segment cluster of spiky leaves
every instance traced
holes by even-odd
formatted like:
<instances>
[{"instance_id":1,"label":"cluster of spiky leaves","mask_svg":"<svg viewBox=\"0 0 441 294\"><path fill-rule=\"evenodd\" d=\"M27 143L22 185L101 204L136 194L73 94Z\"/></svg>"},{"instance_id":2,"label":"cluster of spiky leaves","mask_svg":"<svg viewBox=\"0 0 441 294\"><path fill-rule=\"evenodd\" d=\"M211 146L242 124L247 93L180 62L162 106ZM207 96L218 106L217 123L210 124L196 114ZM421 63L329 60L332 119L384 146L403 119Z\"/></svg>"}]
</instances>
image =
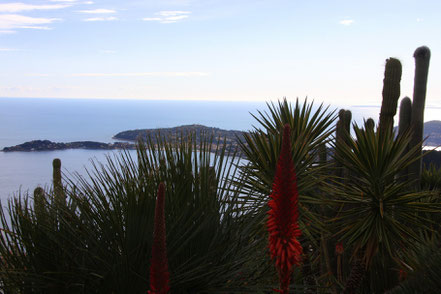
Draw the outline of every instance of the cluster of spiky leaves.
<instances>
[{"instance_id":1,"label":"cluster of spiky leaves","mask_svg":"<svg viewBox=\"0 0 441 294\"><path fill-rule=\"evenodd\" d=\"M334 111L328 111L328 108L321 105L316 106L306 100L301 104L297 98L294 106L285 99L275 104L268 104L268 112L258 111L258 115L252 115L260 125L244 136L241 148L248 162L240 171L245 177L243 189L244 195L241 200L246 203L246 207L255 208L262 208L261 213L262 220L265 216L264 206L271 192L273 182L276 172L276 167L282 144L282 136L281 131L287 123L291 129L291 154L294 166L296 167L297 183L299 194L299 213L303 216L299 221L299 225L305 236L313 243L316 239L311 236L323 230L323 226L320 220L320 213L317 207L317 190L322 181L325 166L318 163L318 157L321 146L326 145L333 131L332 124L335 119ZM311 225L307 227L306 222Z\"/></svg>"},{"instance_id":2,"label":"cluster of spiky leaves","mask_svg":"<svg viewBox=\"0 0 441 294\"><path fill-rule=\"evenodd\" d=\"M47 211L62 210L56 227L63 227L64 233L59 233L50 225L39 225L27 196L11 201L9 205L10 222L2 209L1 259L0 277L5 292L48 293L146 293L149 287L154 210L158 184L163 180L167 193L165 218L167 226L167 246L170 275L170 291L174 293L211 293L226 292L255 293L260 290L271 289L273 285L262 282L262 277L270 266L265 260L255 260L256 245L264 242L266 238L252 235L257 224L254 216L245 214L236 200L242 191L229 181L235 173L239 159L233 153L228 154L223 144L218 144L208 137L197 151L195 141L190 137L182 137L179 142L167 142L165 138L159 138L153 142L140 143L137 161L126 152L108 158L106 164L96 163L88 178L79 177L72 179L70 187L67 191L67 208L56 207L52 192L47 195L46 205Z\"/></svg>"},{"instance_id":3,"label":"cluster of spiky leaves","mask_svg":"<svg viewBox=\"0 0 441 294\"><path fill-rule=\"evenodd\" d=\"M338 145L337 159L349 170L350 176L345 184L337 182L333 183L330 188L337 198L334 202L340 206L337 216L332 221L336 229L336 234L352 248L354 259L360 258L366 269L373 268L370 274L379 276L383 281L392 275L386 273L391 267L409 262L402 259L403 253L414 248L418 243L423 242L420 234L422 230L430 230L430 220L427 214L439 211L440 207L430 196L431 192L413 192L411 183L401 181L398 175L400 171L419 158L420 154L418 147L405 150L410 138L409 132L403 134L395 139L393 132L375 132L371 130L364 130L354 126L355 138L349 138L346 144ZM376 279L371 278L371 290L381 283L372 283ZM396 277L388 281L392 284L396 282ZM380 285L388 288L387 284Z\"/></svg>"},{"instance_id":4,"label":"cluster of spiky leaves","mask_svg":"<svg viewBox=\"0 0 441 294\"><path fill-rule=\"evenodd\" d=\"M291 155L297 174L300 240L303 247L302 265L291 276L291 289L312 293L339 293L350 281L349 264L360 259L363 265L354 273L353 288L365 293L383 292L399 283L398 274L400 270L408 273L408 280L401 281L402 289L412 292L424 275L430 275L430 282L436 282L439 257L434 255L433 264L423 267L431 254L421 254L420 245L434 239L436 249L440 243L436 216L430 213L441 211L438 191L412 192L412 183L402 180L399 173L421 154L415 148L407 149L410 135L401 133L395 140L393 133L375 133L373 126L364 130L354 127L355 139L349 136L334 154L348 172L345 181L333 180L333 165L326 162L327 144L332 139L334 114L321 106L314 108L312 104L296 102L294 108L285 100L275 104L268 104L268 112L259 112L255 118L262 125L246 135L241 147L247 161L242 161L216 142L207 139L196 151L196 144L191 137L182 137L179 142L167 142L162 138L141 143L135 161L127 152L108 159L106 164L95 164L88 178L74 178L66 192L66 202L62 204L54 199L55 191L36 191L33 204L27 195L11 199L7 209L1 208L0 259L1 290L7 293L145 293L149 287L154 211L158 184L163 181L167 192L165 217L170 277L170 293L266 293L277 286L277 273L267 257L267 233L265 229L266 205L271 191L283 140L280 131L287 122L291 128ZM335 253L335 245L341 241L345 252Z\"/></svg>"},{"instance_id":5,"label":"cluster of spiky leaves","mask_svg":"<svg viewBox=\"0 0 441 294\"><path fill-rule=\"evenodd\" d=\"M284 99L276 103L268 103L267 111L258 111L257 115L252 115L259 124L252 131L245 135L241 147L247 161L240 169L244 184L242 189L243 193L240 199L260 223L265 223L268 202L276 172L277 163L282 145L282 130L287 123L291 129L291 155L296 171L299 196L299 227L303 233L300 239L304 254L300 271L296 271L293 277L293 284L297 287L313 292L318 290L317 282L327 279L326 271L321 268L320 261L321 238L325 232L322 195L320 188L325 178L329 173L329 163L325 160L319 161L319 155L326 157L326 145L329 141L334 130L332 125L336 117L335 111L329 111L329 108L309 102L305 99L303 103L297 99L294 104ZM261 237L264 226L256 227L254 234ZM325 258L327 266L331 266L329 258Z\"/></svg>"},{"instance_id":6,"label":"cluster of spiky leaves","mask_svg":"<svg viewBox=\"0 0 441 294\"><path fill-rule=\"evenodd\" d=\"M275 259L279 274L281 293L288 293L291 273L294 265L300 265L301 260L302 248L298 239L301 234L298 224L298 194L296 182L297 182L295 171L291 156L290 128L289 125L285 125L283 133L283 141L281 153L279 158L270 201L268 203L269 208L267 225L269 234L269 247L272 259Z\"/></svg>"}]
</instances>

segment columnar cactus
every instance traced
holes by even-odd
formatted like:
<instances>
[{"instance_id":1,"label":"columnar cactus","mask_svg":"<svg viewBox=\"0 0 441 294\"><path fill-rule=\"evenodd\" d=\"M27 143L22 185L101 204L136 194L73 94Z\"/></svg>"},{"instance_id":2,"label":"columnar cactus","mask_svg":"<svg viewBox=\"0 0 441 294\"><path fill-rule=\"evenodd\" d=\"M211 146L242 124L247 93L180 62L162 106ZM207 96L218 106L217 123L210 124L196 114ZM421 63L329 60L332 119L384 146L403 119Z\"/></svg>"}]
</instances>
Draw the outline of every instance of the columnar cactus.
<instances>
[{"instance_id":1,"label":"columnar cactus","mask_svg":"<svg viewBox=\"0 0 441 294\"><path fill-rule=\"evenodd\" d=\"M66 201L65 197L62 183L61 170L61 160L57 158L56 157L53 161L53 185L55 201L57 201L60 203L64 203L64 205Z\"/></svg>"},{"instance_id":2,"label":"columnar cactus","mask_svg":"<svg viewBox=\"0 0 441 294\"><path fill-rule=\"evenodd\" d=\"M375 123L373 119L372 118L368 118L364 123L365 129L366 130L374 131Z\"/></svg>"},{"instance_id":3,"label":"columnar cactus","mask_svg":"<svg viewBox=\"0 0 441 294\"><path fill-rule=\"evenodd\" d=\"M412 109L412 103L409 97L404 97L401 101L400 106L399 117L398 136L400 136L410 128ZM408 178L409 169L407 166L407 168L399 172L399 178L405 182ZM406 153L409 149L409 146L406 147Z\"/></svg>"},{"instance_id":4,"label":"columnar cactus","mask_svg":"<svg viewBox=\"0 0 441 294\"><path fill-rule=\"evenodd\" d=\"M339 121L337 122L336 129L336 144L343 144L347 139L350 133L350 126L352 115L351 111L349 110L341 109L339 112ZM337 162L336 165L336 176L342 178L344 177L344 173L343 169L342 164Z\"/></svg>"},{"instance_id":5,"label":"columnar cactus","mask_svg":"<svg viewBox=\"0 0 441 294\"><path fill-rule=\"evenodd\" d=\"M37 222L42 222L46 215L46 205L45 196L43 188L39 187L36 187L34 191L34 212L37 219Z\"/></svg>"},{"instance_id":6,"label":"columnar cactus","mask_svg":"<svg viewBox=\"0 0 441 294\"><path fill-rule=\"evenodd\" d=\"M423 138L424 120L424 111L426 95L428 71L431 53L429 47L423 46L416 49L414 53L415 63L414 91L413 96L411 120L412 136L410 143L410 146L421 146ZM417 189L420 187L420 178L421 172L422 160L421 158L409 166L409 179L415 180Z\"/></svg>"},{"instance_id":7,"label":"columnar cactus","mask_svg":"<svg viewBox=\"0 0 441 294\"><path fill-rule=\"evenodd\" d=\"M399 120L398 135L400 135L404 133L410 127L412 110L412 103L410 98L406 96L401 101L400 105Z\"/></svg>"},{"instance_id":8,"label":"columnar cactus","mask_svg":"<svg viewBox=\"0 0 441 294\"><path fill-rule=\"evenodd\" d=\"M393 118L396 114L397 104L400 94L400 84L402 72L402 67L401 62L397 59L393 58L389 58L386 62L383 84L383 89L382 93L383 97L380 115L379 124L379 131L382 132L388 131L392 131L394 122Z\"/></svg>"}]
</instances>

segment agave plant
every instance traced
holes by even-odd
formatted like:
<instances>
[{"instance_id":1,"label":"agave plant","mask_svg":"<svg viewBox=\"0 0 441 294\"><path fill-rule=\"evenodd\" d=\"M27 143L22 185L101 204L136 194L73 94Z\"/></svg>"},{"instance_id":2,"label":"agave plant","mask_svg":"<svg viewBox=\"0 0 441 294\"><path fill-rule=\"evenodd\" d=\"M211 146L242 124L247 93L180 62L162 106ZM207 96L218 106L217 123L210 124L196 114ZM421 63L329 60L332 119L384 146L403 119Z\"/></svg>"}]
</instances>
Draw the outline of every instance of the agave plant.
<instances>
[{"instance_id":1,"label":"agave plant","mask_svg":"<svg viewBox=\"0 0 441 294\"><path fill-rule=\"evenodd\" d=\"M423 242L420 234L421 230L429 230L430 221L427 217L427 213L440 212L440 206L429 196L430 192L414 192L411 187L412 183L401 181L398 176L399 172L418 158L420 153L417 147L406 151L406 147L410 139L409 132L394 139L393 132L375 132L371 129L364 130L354 125L355 138L348 138L345 144L336 145L336 159L344 165L349 171L349 178L343 183L336 181L328 191L336 196L335 202L339 205L338 215L331 221L337 236L345 243L347 248L351 248L354 267L346 283L345 293L352 293L356 291L367 271L370 282L366 285L370 292L384 291L394 285L397 281L397 276L390 271L395 267L400 267L409 261L402 258L403 253L414 248L416 244Z\"/></svg>"}]
</instances>

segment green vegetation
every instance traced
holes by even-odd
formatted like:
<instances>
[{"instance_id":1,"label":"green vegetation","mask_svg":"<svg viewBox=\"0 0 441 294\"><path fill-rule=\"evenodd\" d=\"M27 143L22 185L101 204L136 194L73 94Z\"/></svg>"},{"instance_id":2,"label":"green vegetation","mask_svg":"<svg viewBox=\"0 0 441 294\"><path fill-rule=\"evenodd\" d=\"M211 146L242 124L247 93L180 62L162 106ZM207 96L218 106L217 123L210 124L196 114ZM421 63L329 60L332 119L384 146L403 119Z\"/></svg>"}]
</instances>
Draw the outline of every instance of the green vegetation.
<instances>
[{"instance_id":1,"label":"green vegetation","mask_svg":"<svg viewBox=\"0 0 441 294\"><path fill-rule=\"evenodd\" d=\"M230 149L226 138L197 134L184 134L167 139L163 136L148 136L137 144L137 158L132 158L127 151L108 158L106 163L95 163L87 178L77 177L62 179L59 159L53 161L54 175L52 189L36 188L33 195L18 195L0 210L0 289L7 293L147 293L166 293L152 290L150 267L153 259L155 279L161 280L160 267L168 268L165 286L172 293L270 293L279 287L279 277L283 277L282 293L408 293L440 292L441 287L438 277L441 269L441 197L441 168L432 165L424 169L418 178L407 168L422 158L421 143L412 144L414 128L410 122L410 99L403 98L398 136L392 128L399 92L400 63L391 57L386 65L380 126L376 128L372 119L366 120L364 128L351 124L351 111L345 110L334 111L306 100L292 104L285 99L254 115L258 125L243 137L236 151ZM275 224L291 223L300 247L293 250L278 237L269 247L267 226L273 237L277 235ZM300 254L282 271L284 256L277 253L280 248ZM161 218L166 224L155 225L155 205L160 194ZM166 251L154 241L153 227L160 228L161 244L166 244ZM167 267L157 256L152 257L152 247L168 259ZM290 222L283 218L292 210L299 213ZM274 221L268 222L268 212L271 206Z\"/></svg>"}]
</instances>

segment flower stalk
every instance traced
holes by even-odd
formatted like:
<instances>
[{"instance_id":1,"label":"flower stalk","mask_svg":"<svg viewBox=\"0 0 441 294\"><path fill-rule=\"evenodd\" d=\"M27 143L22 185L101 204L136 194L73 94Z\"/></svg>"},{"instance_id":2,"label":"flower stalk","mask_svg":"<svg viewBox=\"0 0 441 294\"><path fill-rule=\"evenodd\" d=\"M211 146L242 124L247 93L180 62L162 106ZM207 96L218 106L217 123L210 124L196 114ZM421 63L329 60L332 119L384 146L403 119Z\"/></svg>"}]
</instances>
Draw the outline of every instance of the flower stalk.
<instances>
[{"instance_id":1,"label":"flower stalk","mask_svg":"<svg viewBox=\"0 0 441 294\"><path fill-rule=\"evenodd\" d=\"M166 247L166 238L165 215L164 211L165 205L165 188L164 183L160 182L158 189L158 192L156 201L154 225L152 253L150 272L150 289L149 294L166 294L169 290L169 277L167 256Z\"/></svg>"},{"instance_id":2,"label":"flower stalk","mask_svg":"<svg viewBox=\"0 0 441 294\"><path fill-rule=\"evenodd\" d=\"M298 196L297 181L294 166L292 159L291 152L290 127L287 123L284 128L282 143L282 149L277 164L276 174L273 184L273 190L268 203L270 209L268 213L267 227L269 235L269 248L271 256L275 263L279 276L280 288L277 292L288 294L291 274L295 265L299 266L301 262L302 248L297 238L302 234L298 225Z\"/></svg>"}]
</instances>

